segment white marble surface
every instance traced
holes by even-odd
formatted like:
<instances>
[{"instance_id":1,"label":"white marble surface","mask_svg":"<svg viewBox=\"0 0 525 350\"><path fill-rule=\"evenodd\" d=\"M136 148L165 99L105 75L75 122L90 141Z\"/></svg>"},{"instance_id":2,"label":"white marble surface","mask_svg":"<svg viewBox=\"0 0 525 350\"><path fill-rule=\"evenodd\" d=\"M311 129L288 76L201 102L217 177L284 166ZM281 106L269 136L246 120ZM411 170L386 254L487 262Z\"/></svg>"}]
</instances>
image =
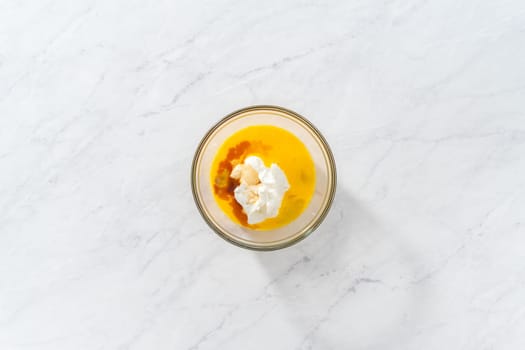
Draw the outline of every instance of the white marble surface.
<instances>
[{"instance_id":1,"label":"white marble surface","mask_svg":"<svg viewBox=\"0 0 525 350\"><path fill-rule=\"evenodd\" d=\"M275 1L114 1L2 0L0 10L0 349L473 349L525 349L525 18L524 1L425 0ZM231 111L252 104L279 104L311 118L331 143L338 164L339 184L335 206L317 233L292 248L272 253L258 253L233 247L212 233L201 219L193 203L189 186L189 163L199 140L214 122Z\"/></svg>"}]
</instances>

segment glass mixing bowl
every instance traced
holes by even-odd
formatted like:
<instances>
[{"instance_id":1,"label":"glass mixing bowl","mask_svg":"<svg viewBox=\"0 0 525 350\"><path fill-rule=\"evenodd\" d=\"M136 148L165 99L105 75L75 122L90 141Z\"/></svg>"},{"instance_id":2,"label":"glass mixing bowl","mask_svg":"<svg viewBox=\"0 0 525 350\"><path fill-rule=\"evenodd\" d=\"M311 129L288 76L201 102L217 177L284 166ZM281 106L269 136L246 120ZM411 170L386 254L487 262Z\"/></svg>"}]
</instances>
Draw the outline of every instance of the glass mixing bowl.
<instances>
[{"instance_id":1,"label":"glass mixing bowl","mask_svg":"<svg viewBox=\"0 0 525 350\"><path fill-rule=\"evenodd\" d=\"M241 247L256 250L273 250L287 247L299 241L307 236L319 226L327 214L334 198L336 186L336 173L335 162L331 151L325 139L320 133L308 120L296 113L281 107L273 106L252 106L233 112L221 120L207 132L197 148L193 161L191 177L193 196L199 211L206 222L217 234L231 243ZM309 204L299 217L287 225L273 230L261 231L253 230L233 222L220 208L215 200L210 179L211 166L217 151L226 139L238 130L254 125L271 125L280 127L292 133L300 139L307 148L314 162L316 170L316 178L315 191Z\"/></svg>"}]
</instances>

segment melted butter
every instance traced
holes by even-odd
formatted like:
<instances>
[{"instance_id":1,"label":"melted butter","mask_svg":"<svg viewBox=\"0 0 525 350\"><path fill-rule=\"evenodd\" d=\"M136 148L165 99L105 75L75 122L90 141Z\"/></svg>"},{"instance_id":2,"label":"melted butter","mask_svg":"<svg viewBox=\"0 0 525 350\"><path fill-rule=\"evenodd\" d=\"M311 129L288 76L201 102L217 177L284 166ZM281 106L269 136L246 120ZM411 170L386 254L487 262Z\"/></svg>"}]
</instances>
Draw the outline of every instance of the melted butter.
<instances>
[{"instance_id":1,"label":"melted butter","mask_svg":"<svg viewBox=\"0 0 525 350\"><path fill-rule=\"evenodd\" d=\"M240 130L228 138L219 148L212 165L210 179L214 192L215 199L221 209L228 217L238 224L258 230L271 230L285 225L293 221L302 213L309 203L315 190L315 168L312 158L303 143L293 134L281 128L268 125L261 125L244 128ZM234 198L233 192L238 182L230 177L231 172L235 165L243 163L245 158L252 155L260 157L268 168L274 162L284 171L291 187L285 194L277 217L268 219L255 225L249 225L241 206Z\"/></svg>"}]
</instances>

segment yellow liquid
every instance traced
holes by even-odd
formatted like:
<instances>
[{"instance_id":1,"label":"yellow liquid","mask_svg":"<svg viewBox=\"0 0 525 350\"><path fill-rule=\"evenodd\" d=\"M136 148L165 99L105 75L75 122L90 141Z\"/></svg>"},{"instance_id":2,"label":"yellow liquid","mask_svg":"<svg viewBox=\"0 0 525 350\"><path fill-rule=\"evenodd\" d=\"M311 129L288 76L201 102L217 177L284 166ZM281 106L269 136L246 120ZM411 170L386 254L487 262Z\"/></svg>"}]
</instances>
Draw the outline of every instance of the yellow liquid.
<instances>
[{"instance_id":1,"label":"yellow liquid","mask_svg":"<svg viewBox=\"0 0 525 350\"><path fill-rule=\"evenodd\" d=\"M258 230L271 230L285 225L296 219L308 205L313 195L315 188L315 167L312 159L306 147L295 135L281 128L269 125L258 125L242 129L231 136L219 148L212 165L210 178L216 202L228 217L238 224ZM290 185L290 189L285 193L278 216L254 225L248 225L246 216L242 211L242 207L234 200L233 191L235 185L229 177L232 168L237 164L244 162L245 158L252 155L260 157L268 168L273 163L277 164L284 172Z\"/></svg>"}]
</instances>

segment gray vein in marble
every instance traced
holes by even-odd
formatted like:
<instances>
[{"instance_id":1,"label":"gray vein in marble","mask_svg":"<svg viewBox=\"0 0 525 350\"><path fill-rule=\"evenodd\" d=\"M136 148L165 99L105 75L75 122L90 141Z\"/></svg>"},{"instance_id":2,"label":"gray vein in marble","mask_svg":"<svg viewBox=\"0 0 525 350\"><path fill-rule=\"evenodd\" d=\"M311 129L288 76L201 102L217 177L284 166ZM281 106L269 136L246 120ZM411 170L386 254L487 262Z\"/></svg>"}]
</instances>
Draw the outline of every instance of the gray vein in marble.
<instances>
[{"instance_id":1,"label":"gray vein in marble","mask_svg":"<svg viewBox=\"0 0 525 350\"><path fill-rule=\"evenodd\" d=\"M175 230L171 235L167 241L163 244L161 248L154 252L143 265L140 270L140 274L143 274L156 259L167 250L171 243L179 233L179 231ZM149 243L156 235L155 235L147 242Z\"/></svg>"},{"instance_id":2,"label":"gray vein in marble","mask_svg":"<svg viewBox=\"0 0 525 350\"><path fill-rule=\"evenodd\" d=\"M290 275L290 273L296 269L297 267L310 262L312 260L307 256L303 256L303 257L298 260L297 260L290 265L284 272L276 276L269 281L262 289L262 293L254 299L256 300L256 301L267 298L270 296L268 292L268 291L274 284Z\"/></svg>"},{"instance_id":3,"label":"gray vein in marble","mask_svg":"<svg viewBox=\"0 0 525 350\"><path fill-rule=\"evenodd\" d=\"M503 88L495 90L483 92L473 92L458 94L451 96L453 98L485 98L500 97L514 94L523 93L525 90L525 86L521 85L516 86L507 88Z\"/></svg>"},{"instance_id":4,"label":"gray vein in marble","mask_svg":"<svg viewBox=\"0 0 525 350\"><path fill-rule=\"evenodd\" d=\"M28 342L24 342L15 344L16 347L23 348L36 348L41 347L47 345L53 345L58 343L64 340L69 339L74 335L63 335L65 336L60 336L48 337L50 338L34 341Z\"/></svg>"},{"instance_id":5,"label":"gray vein in marble","mask_svg":"<svg viewBox=\"0 0 525 350\"><path fill-rule=\"evenodd\" d=\"M175 104L176 104L179 99L198 83L204 79L206 77L212 73L210 72L204 72L199 74L192 80L184 86L174 95L169 104L165 106L165 108L169 108Z\"/></svg>"},{"instance_id":6,"label":"gray vein in marble","mask_svg":"<svg viewBox=\"0 0 525 350\"><path fill-rule=\"evenodd\" d=\"M34 71L35 67L35 63L38 63L60 39L64 35L68 33L69 29L86 17L92 10L93 6L79 12L74 15L58 30L55 33L42 47L38 52L31 57L32 64L29 69L19 74L18 78L16 78L14 82L10 84L0 102L8 98L16 86L22 82Z\"/></svg>"},{"instance_id":7,"label":"gray vein in marble","mask_svg":"<svg viewBox=\"0 0 525 350\"><path fill-rule=\"evenodd\" d=\"M199 73L198 75L186 84L181 88L179 90L172 98L170 102L166 104L155 110L140 114L139 116L144 118L153 116L172 110L177 104L181 97L182 97L186 94L199 83L213 72L209 71L207 72Z\"/></svg>"},{"instance_id":8,"label":"gray vein in marble","mask_svg":"<svg viewBox=\"0 0 525 350\"><path fill-rule=\"evenodd\" d=\"M462 243L449 254L444 257L438 264L429 271L412 281L413 284L419 284L425 282L433 277L447 267L452 260L462 253L469 244L475 239L479 239L483 234L483 230L485 226L490 219L493 213L504 203L508 201L508 196L506 196L494 207L490 209L482 216L481 220L463 231L467 233L467 234ZM515 192L513 196L516 196Z\"/></svg>"},{"instance_id":9,"label":"gray vein in marble","mask_svg":"<svg viewBox=\"0 0 525 350\"><path fill-rule=\"evenodd\" d=\"M343 42L355 36L355 33L347 33L339 38L313 48L310 48L294 55L286 56L274 62L257 67L251 69L247 71L234 76L239 79L244 79L257 73L264 71L271 71L279 68L284 65L291 63L309 56L323 50L334 47Z\"/></svg>"},{"instance_id":10,"label":"gray vein in marble","mask_svg":"<svg viewBox=\"0 0 525 350\"><path fill-rule=\"evenodd\" d=\"M187 349L189 350L196 350L206 341L216 333L220 331L225 325L232 315L237 309L237 307L228 312L221 320L217 326L207 332L201 337L192 345Z\"/></svg>"},{"instance_id":11,"label":"gray vein in marble","mask_svg":"<svg viewBox=\"0 0 525 350\"><path fill-rule=\"evenodd\" d=\"M433 277L438 273L448 266L449 262L460 254L465 248L466 244L462 243L459 247L456 248L453 252L448 255L439 263L433 268L420 277L412 281L413 284L419 284L427 281Z\"/></svg>"},{"instance_id":12,"label":"gray vein in marble","mask_svg":"<svg viewBox=\"0 0 525 350\"><path fill-rule=\"evenodd\" d=\"M381 156L374 163L371 167L369 172L365 178L366 179L362 186L361 186L359 190L361 191L365 188L366 188L369 183L372 179L377 170L380 166L387 158L391 153L395 147L395 143L393 141L390 145Z\"/></svg>"},{"instance_id":13,"label":"gray vein in marble","mask_svg":"<svg viewBox=\"0 0 525 350\"><path fill-rule=\"evenodd\" d=\"M262 313L257 317L247 324L245 325L241 328L237 329L230 333L230 335L223 341L221 341L220 346L224 346L237 337L248 331L254 327L258 324L277 308L277 304L273 304L273 305L269 307Z\"/></svg>"},{"instance_id":14,"label":"gray vein in marble","mask_svg":"<svg viewBox=\"0 0 525 350\"><path fill-rule=\"evenodd\" d=\"M86 9L80 11L75 14L52 36L50 40L48 40L40 50L40 51L35 57L37 59L47 54L50 48L58 42L63 35L67 34L70 29L76 24L80 23L93 9L93 6L91 6Z\"/></svg>"},{"instance_id":15,"label":"gray vein in marble","mask_svg":"<svg viewBox=\"0 0 525 350\"><path fill-rule=\"evenodd\" d=\"M466 141L496 137L501 137L512 138L513 141L521 142L525 142L525 130L505 130L498 130L479 133L456 133L434 138L429 138L414 136L407 136L397 137L393 134L382 136L373 135L360 145L365 146L371 143L379 141L387 141L396 144L409 143L411 142L425 144L438 145L452 141Z\"/></svg>"},{"instance_id":16,"label":"gray vein in marble","mask_svg":"<svg viewBox=\"0 0 525 350\"><path fill-rule=\"evenodd\" d=\"M196 281L194 277L200 274L202 270L206 268L211 263L211 259L204 259L200 265L193 267L191 276L186 276L179 280L175 288L169 291L169 293L158 302L153 305L153 311L150 316L145 319L142 323L139 331L122 343L119 347L119 349L127 349L131 347L135 344L145 335L155 327L156 320L160 318L165 314L171 311L173 308L171 307L185 290L192 286ZM164 288L165 290L171 276L166 276L160 286L153 291L150 295L157 297ZM232 313L238 308L238 304L228 312ZM205 341L207 339L203 339L201 343ZM223 320L226 322L227 318Z\"/></svg>"},{"instance_id":17,"label":"gray vein in marble","mask_svg":"<svg viewBox=\"0 0 525 350\"><path fill-rule=\"evenodd\" d=\"M336 307L344 301L351 294L356 293L358 286L362 284L369 284L382 283L382 281L377 279L367 278L359 278L354 280L350 286L345 289L343 293L336 298L333 303L332 303L327 307L327 311L325 313L314 325L306 334L299 345L296 349L312 349L313 345L311 342L312 339L319 330L329 319L331 314Z\"/></svg>"},{"instance_id":18,"label":"gray vein in marble","mask_svg":"<svg viewBox=\"0 0 525 350\"><path fill-rule=\"evenodd\" d=\"M307 256L304 256L292 264L282 273L272 279L267 285L262 288L263 292L253 300L256 302L269 298L268 289L280 280L286 277L300 265L310 262L311 259ZM207 332L194 344L187 349L191 350L195 350L199 348L199 346L211 338L216 333L224 327L227 322L242 306L238 305L229 310L221 320L217 326ZM248 330L269 314L271 312L271 308L263 313L255 320L243 328L244 331ZM234 338L235 334L233 334L223 343L225 343ZM369 280L368 279L364 279L363 283ZM235 333L241 333L242 331L239 331Z\"/></svg>"},{"instance_id":19,"label":"gray vein in marble","mask_svg":"<svg viewBox=\"0 0 525 350\"><path fill-rule=\"evenodd\" d=\"M162 51L155 55L155 60L161 60L182 49L186 49L191 46L197 42L199 38L213 30L216 23L217 23L228 14L230 13L232 9L236 6L237 1L233 1L228 4L221 6L221 11L210 19L204 22L197 31L188 38L181 44L171 48ZM138 69L142 69L152 62L149 60L139 66Z\"/></svg>"}]
</instances>

